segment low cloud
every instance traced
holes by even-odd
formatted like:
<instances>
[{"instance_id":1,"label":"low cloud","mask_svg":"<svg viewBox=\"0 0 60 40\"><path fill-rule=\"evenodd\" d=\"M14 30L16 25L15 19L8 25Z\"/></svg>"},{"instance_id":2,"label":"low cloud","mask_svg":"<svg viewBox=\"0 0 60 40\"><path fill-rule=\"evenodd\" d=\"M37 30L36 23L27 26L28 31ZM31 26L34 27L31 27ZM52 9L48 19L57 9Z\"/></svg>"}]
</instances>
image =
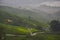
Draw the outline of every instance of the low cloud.
<instances>
[{"instance_id":1,"label":"low cloud","mask_svg":"<svg viewBox=\"0 0 60 40\"><path fill-rule=\"evenodd\" d=\"M60 1L56 1L52 2L44 2L39 5L44 5L54 7L60 7Z\"/></svg>"}]
</instances>

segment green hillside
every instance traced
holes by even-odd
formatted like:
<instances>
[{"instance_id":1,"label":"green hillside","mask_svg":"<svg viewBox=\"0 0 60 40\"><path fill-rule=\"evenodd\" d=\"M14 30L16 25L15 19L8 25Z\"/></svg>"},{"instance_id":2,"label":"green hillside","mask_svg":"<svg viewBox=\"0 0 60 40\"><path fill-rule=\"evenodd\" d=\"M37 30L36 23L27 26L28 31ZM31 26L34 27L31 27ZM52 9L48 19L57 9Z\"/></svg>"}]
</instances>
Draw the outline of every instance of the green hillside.
<instances>
[{"instance_id":1,"label":"green hillside","mask_svg":"<svg viewBox=\"0 0 60 40\"><path fill-rule=\"evenodd\" d=\"M4 39L6 39L6 40L60 40L60 33L59 34L53 33L51 32L51 29L53 30L53 29L56 29L54 27L55 27L54 24L56 25L57 23L55 24L55 22L52 23L51 21L51 24L48 23L44 21L42 19L38 21L38 19L35 18L35 16L37 16L35 13L28 10L20 10L15 8L11 8L11 7L2 7L2 6L0 6L0 37L4 38ZM52 25L53 27L50 28L50 25ZM34 15L34 18L30 17ZM9 36L7 34L9 34ZM30 13L32 13L30 14ZM27 17L29 17L27 18ZM41 18L43 18L41 17ZM34 14L35 14L35 15ZM41 20L42 20L42 21ZM60 24L59 24L60 25ZM51 32L51 33L50 32ZM1 36L2 35L2 36ZM15 36L14 36L15 35Z\"/></svg>"},{"instance_id":2,"label":"green hillside","mask_svg":"<svg viewBox=\"0 0 60 40\"><path fill-rule=\"evenodd\" d=\"M46 27L49 26L45 23L41 21L42 22L38 22L37 20L30 17L28 18L16 16L14 13L10 13L5 11L0 10L0 23L2 23L11 25L18 26L22 26L30 28L32 27L33 28L42 29L42 27ZM14 15L13 16L13 14L14 14Z\"/></svg>"},{"instance_id":3,"label":"green hillside","mask_svg":"<svg viewBox=\"0 0 60 40\"><path fill-rule=\"evenodd\" d=\"M24 35L29 34L30 34L30 32L27 28L20 26L14 26L5 24L1 24L0 22L0 29L2 27L3 28L5 33L8 34L21 34L19 35L26 34ZM32 32L39 31L33 28L31 31Z\"/></svg>"},{"instance_id":4,"label":"green hillside","mask_svg":"<svg viewBox=\"0 0 60 40\"><path fill-rule=\"evenodd\" d=\"M16 8L7 6L0 6L0 10L10 13L10 14L14 14L18 16L28 18L30 15L32 19L33 18L39 21L41 21L45 22L43 21L47 22L55 19L56 20L60 20L59 16L60 18L59 12L60 14L60 11L53 13L47 13L42 11L38 12L33 11L25 9Z\"/></svg>"},{"instance_id":5,"label":"green hillside","mask_svg":"<svg viewBox=\"0 0 60 40\"><path fill-rule=\"evenodd\" d=\"M30 31L33 32L39 31L37 29L38 27L36 26L38 26L35 22L32 22L33 20L30 21L25 18L19 17L17 16L4 11L1 11L0 9L0 27L3 27L5 32L8 34L26 34L24 35L29 34L30 34ZM36 24L34 25L33 26L34 23ZM32 27L32 30L29 30L31 29ZM28 29L28 28L29 28L29 29Z\"/></svg>"},{"instance_id":6,"label":"green hillside","mask_svg":"<svg viewBox=\"0 0 60 40\"><path fill-rule=\"evenodd\" d=\"M16 8L5 6L0 6L0 10L7 12L11 14L14 14L21 17L25 17L28 18L26 17L31 16L33 18L37 19L39 21L45 21L49 20L49 18L48 14L47 14L44 12L39 12L41 13L34 12L29 10ZM47 16L48 16L48 17L47 18Z\"/></svg>"}]
</instances>

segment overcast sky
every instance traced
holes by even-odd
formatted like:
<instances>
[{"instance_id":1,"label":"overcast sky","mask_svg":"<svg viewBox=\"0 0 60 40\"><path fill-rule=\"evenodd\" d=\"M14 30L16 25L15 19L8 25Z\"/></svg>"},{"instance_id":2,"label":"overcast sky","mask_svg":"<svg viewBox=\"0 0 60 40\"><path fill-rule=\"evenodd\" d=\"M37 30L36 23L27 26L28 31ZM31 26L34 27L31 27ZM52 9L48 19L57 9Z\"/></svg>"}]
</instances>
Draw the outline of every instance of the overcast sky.
<instances>
[{"instance_id":1,"label":"overcast sky","mask_svg":"<svg viewBox=\"0 0 60 40\"><path fill-rule=\"evenodd\" d=\"M2 2L7 3L15 3L19 4L17 3L22 4L34 4L43 2L48 1L56 1L54 0L1 0Z\"/></svg>"},{"instance_id":2,"label":"overcast sky","mask_svg":"<svg viewBox=\"0 0 60 40\"><path fill-rule=\"evenodd\" d=\"M37 6L41 4L45 4L44 3L49 5L50 2L59 1L60 1L60 0L0 0L0 4L2 4L12 6ZM53 4L55 3L51 3L51 5ZM55 4L57 5L56 2ZM60 5L60 2L59 3Z\"/></svg>"}]
</instances>

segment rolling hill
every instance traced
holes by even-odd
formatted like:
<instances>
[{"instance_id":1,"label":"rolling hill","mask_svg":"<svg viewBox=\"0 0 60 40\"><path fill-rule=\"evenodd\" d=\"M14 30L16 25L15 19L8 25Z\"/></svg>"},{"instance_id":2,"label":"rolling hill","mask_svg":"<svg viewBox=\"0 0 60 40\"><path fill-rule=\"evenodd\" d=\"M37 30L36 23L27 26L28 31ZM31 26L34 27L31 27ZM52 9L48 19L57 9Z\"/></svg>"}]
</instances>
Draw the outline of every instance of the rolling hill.
<instances>
[{"instance_id":1,"label":"rolling hill","mask_svg":"<svg viewBox=\"0 0 60 40\"><path fill-rule=\"evenodd\" d=\"M30 15L32 19L33 18L41 21L42 19L42 21L46 21L49 20L49 15L47 18L48 13L47 15L46 13L41 11L42 12L37 13L39 12L35 12L31 10L23 9L16 8L5 6L0 6L0 10L5 11L9 13L17 15L21 17L26 17L27 19Z\"/></svg>"},{"instance_id":2,"label":"rolling hill","mask_svg":"<svg viewBox=\"0 0 60 40\"><path fill-rule=\"evenodd\" d=\"M28 19L26 23L26 19L24 18L19 17L15 15L8 13L4 11L1 11L0 9L0 28L3 28L3 31L1 29L2 33L4 31L6 34L26 34L24 35L29 34L30 34L30 30L28 30L28 28L32 28L31 32L36 32L38 30L35 28L39 28L37 26L39 25L35 26L32 24L35 22L30 22L30 24ZM27 27L27 25L28 25L28 26Z\"/></svg>"},{"instance_id":3,"label":"rolling hill","mask_svg":"<svg viewBox=\"0 0 60 40\"><path fill-rule=\"evenodd\" d=\"M14 15L14 14L20 17L24 17L28 19L29 19L29 15L31 19L34 19L41 22L41 21L44 22L44 21L47 22L53 20L58 20L57 14L58 16L59 14L60 13L56 13L60 10L60 7L51 7L44 5L40 5L40 7L33 9L30 10L26 9L16 8L5 6L0 6L0 10L7 12Z\"/></svg>"},{"instance_id":4,"label":"rolling hill","mask_svg":"<svg viewBox=\"0 0 60 40\"><path fill-rule=\"evenodd\" d=\"M36 30L43 31L43 27L47 27L47 24L45 24L41 22L41 23L34 19L29 19L31 18L28 19L24 17L20 17L14 14L1 10L0 11L0 27L3 26L7 32L8 33L16 33L16 31L19 35L21 32L22 35L24 32L29 33L28 28L32 28L32 31L35 32ZM19 33L19 32L20 32L20 33Z\"/></svg>"}]
</instances>

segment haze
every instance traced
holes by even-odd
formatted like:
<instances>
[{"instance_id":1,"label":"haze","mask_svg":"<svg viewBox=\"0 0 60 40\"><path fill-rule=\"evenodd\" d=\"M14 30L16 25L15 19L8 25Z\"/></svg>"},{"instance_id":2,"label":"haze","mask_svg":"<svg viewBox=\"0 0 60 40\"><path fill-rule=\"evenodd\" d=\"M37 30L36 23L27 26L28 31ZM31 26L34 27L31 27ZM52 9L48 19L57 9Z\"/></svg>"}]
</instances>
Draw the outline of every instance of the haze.
<instances>
[{"instance_id":1,"label":"haze","mask_svg":"<svg viewBox=\"0 0 60 40\"><path fill-rule=\"evenodd\" d=\"M60 0L1 0L0 1L0 5L11 6L19 7L20 6L26 6L35 7L39 6L44 3L46 4L46 1L48 5L49 2L54 2L55 1L55 2ZM50 4L49 3L49 5L50 5ZM51 3L51 5L52 5L52 4ZM55 4L54 3L54 5L55 5Z\"/></svg>"}]
</instances>

